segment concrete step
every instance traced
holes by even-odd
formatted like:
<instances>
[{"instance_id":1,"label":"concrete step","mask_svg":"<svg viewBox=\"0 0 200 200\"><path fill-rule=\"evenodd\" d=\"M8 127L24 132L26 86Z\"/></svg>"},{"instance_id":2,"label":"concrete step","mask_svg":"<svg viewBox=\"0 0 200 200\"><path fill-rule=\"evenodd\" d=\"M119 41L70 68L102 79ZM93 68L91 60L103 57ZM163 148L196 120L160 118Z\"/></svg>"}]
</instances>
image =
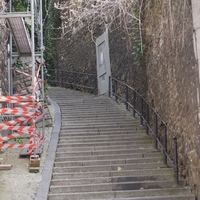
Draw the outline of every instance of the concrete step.
<instances>
[{"instance_id":1,"label":"concrete step","mask_svg":"<svg viewBox=\"0 0 200 200\"><path fill-rule=\"evenodd\" d=\"M98 197L94 199L94 197L86 197L85 199L85 196L90 196L88 195L84 195L81 193L79 193L79 197L76 192L71 194L65 193L67 194L49 194L49 196L48 200L66 200L88 200L90 199L95 200L99 199L97 200L195 200L195 199L194 195L186 195L182 194L178 195L174 195L172 196L171 194L163 196L154 196L152 194L148 194L151 195L154 197L138 197L122 198L118 198L112 197L114 198L108 198L104 197L103 199ZM106 196L106 194L105 194L101 196Z\"/></svg>"},{"instance_id":2,"label":"concrete step","mask_svg":"<svg viewBox=\"0 0 200 200\"><path fill-rule=\"evenodd\" d=\"M112 150L117 150L119 151L120 149L124 150L124 149L128 150L132 150L133 148L133 150L137 148L141 149L142 148L150 148L152 147L152 143L143 143L145 144L139 143L140 144L132 143L134 144L120 145L121 144L116 145L94 146L86 146L82 147L76 146L72 146L70 147L66 145L66 147L61 147L57 148L57 152L59 153L60 152L72 152L70 151L76 152L85 151L83 152L88 151L99 151L103 150L106 151L104 150L110 151L110 150L114 151Z\"/></svg>"},{"instance_id":3,"label":"concrete step","mask_svg":"<svg viewBox=\"0 0 200 200\"><path fill-rule=\"evenodd\" d=\"M67 161L55 161L55 167L68 166L83 166L98 165L102 165L123 164L132 164L137 163L144 164L150 162L158 162L162 163L163 162L163 158L161 157L152 157L150 158L146 158L134 159L136 158L128 159L118 159L100 160L89 160L79 161L68 161L68 158L66 159Z\"/></svg>"},{"instance_id":4,"label":"concrete step","mask_svg":"<svg viewBox=\"0 0 200 200\"><path fill-rule=\"evenodd\" d=\"M60 137L59 144L58 148L59 147L60 147L64 144L62 143L66 144L66 146L87 146L106 146L125 145L150 144L151 144L152 147L153 142L153 138L148 138L126 137L120 136L122 137L115 137L111 139L106 137L97 137L97 139L96 140L94 136L92 137L89 136L84 138L79 138L67 136L63 137Z\"/></svg>"},{"instance_id":5,"label":"concrete step","mask_svg":"<svg viewBox=\"0 0 200 200\"><path fill-rule=\"evenodd\" d=\"M119 142L115 141L111 143L107 143L103 141L103 142L101 141L97 142L93 142L89 143L89 141L84 142L83 140L82 144L79 140L78 143L75 141L71 141L71 144L69 140L63 140L58 143L58 151L61 149L74 149L81 150L79 149L86 150L97 150L102 149L106 150L119 148L120 149L124 149L125 147L128 149L139 147L138 148L144 147L148 147L151 148L153 143L151 142L153 141L148 141L140 142L142 141L136 142L131 142L124 141L123 144Z\"/></svg>"},{"instance_id":6,"label":"concrete step","mask_svg":"<svg viewBox=\"0 0 200 200\"><path fill-rule=\"evenodd\" d=\"M80 134L80 135L87 132L88 133L98 133L98 134L106 132L106 133L110 132L110 134L123 133L121 134L133 133L137 134L141 133L145 133L145 129L142 127L143 128L129 127L123 127L119 128L115 127L83 127L84 128L78 127L71 127L63 126L61 129L61 134L65 133L69 134L68 133Z\"/></svg>"},{"instance_id":7,"label":"concrete step","mask_svg":"<svg viewBox=\"0 0 200 200\"><path fill-rule=\"evenodd\" d=\"M84 172L101 171L113 171L124 170L141 169L154 169L165 168L167 167L162 164L164 163L156 162L150 162L152 163L140 164L141 163L124 164L116 165L118 164L106 165L99 165L81 166L72 166L66 167L63 163L63 166L59 167L54 167L53 170L55 173L59 173L76 172Z\"/></svg>"},{"instance_id":8,"label":"concrete step","mask_svg":"<svg viewBox=\"0 0 200 200\"><path fill-rule=\"evenodd\" d=\"M62 130L65 129L69 129L67 130L73 129L77 129L75 130L79 129L83 130L84 129L100 129L114 131L114 130L138 130L138 128L136 129L136 127L133 123L133 125L123 125L109 124L111 125L107 124L95 124L91 125L87 124L83 125L80 124L80 125L67 124L63 123L62 126Z\"/></svg>"},{"instance_id":9,"label":"concrete step","mask_svg":"<svg viewBox=\"0 0 200 200\"><path fill-rule=\"evenodd\" d=\"M118 122L114 121L114 120L109 122L105 122L105 120L101 120L103 121L97 121L99 122L95 121L94 122L88 121L83 122L85 123L81 122L72 122L66 121L65 123L65 120L63 125L66 126L75 126L80 127L84 126L82 127L88 126L94 128L92 127L96 127L101 126L99 127L105 126L109 126L114 127L112 126L126 127L124 126L132 127L139 126L139 124L135 122L136 123L126 122Z\"/></svg>"},{"instance_id":10,"label":"concrete step","mask_svg":"<svg viewBox=\"0 0 200 200\"><path fill-rule=\"evenodd\" d=\"M57 148L48 200L101 200L105 199L110 200L178 200L194 200L195 198L191 193L190 189L175 184L173 169L163 164L163 155L158 151L153 148L154 138L145 134L145 126L140 126L140 122L136 119L132 117L132 112L126 112L124 104L118 105L110 99L103 96L97 97L69 90L57 89L51 94L60 105L62 116L62 124L59 141Z\"/></svg>"},{"instance_id":11,"label":"concrete step","mask_svg":"<svg viewBox=\"0 0 200 200\"><path fill-rule=\"evenodd\" d=\"M111 121L115 120L120 121L120 120L125 121L123 120L131 121L135 122L135 121L139 123L136 119L132 117L131 116L131 119L129 115L117 115L119 114L114 115L114 117L110 115L103 116L99 115L93 115L95 116L91 115L86 117L88 118L85 118L80 115L81 116L75 115L77 116L72 115L68 115L64 113L62 113L62 119L71 121L75 121L75 122L81 119L81 120L85 121L83 120L89 121L89 120L93 121L98 120L111 120Z\"/></svg>"},{"instance_id":12,"label":"concrete step","mask_svg":"<svg viewBox=\"0 0 200 200\"><path fill-rule=\"evenodd\" d=\"M115 116L116 116L116 118L120 117L122 119L126 119L126 118L130 120L131 119L130 117L131 115L133 120L134 119L132 115L133 114L132 112L122 111L122 109L110 108L106 108L106 109L102 107L103 108L97 107L98 108L93 107L89 108L78 108L78 110L76 109L70 108L64 109L64 106L62 109L62 117L69 116L77 116L79 119L80 114L82 114L82 116L89 116L90 118L90 115L97 115L97 117L108 116L108 117ZM136 121L135 119L134 121Z\"/></svg>"},{"instance_id":13,"label":"concrete step","mask_svg":"<svg viewBox=\"0 0 200 200\"><path fill-rule=\"evenodd\" d=\"M98 155L80 156L65 156L67 155L63 154L62 153L63 157L57 157L56 156L55 161L81 161L98 160L102 160L123 159L121 158L128 159L132 158L136 159L153 158L151 157L158 158L163 157L163 155L159 152L150 152L152 153L147 152L145 153L136 153L124 154L106 155Z\"/></svg>"},{"instance_id":14,"label":"concrete step","mask_svg":"<svg viewBox=\"0 0 200 200\"><path fill-rule=\"evenodd\" d=\"M120 116L113 118L112 116L108 116L100 117L102 116L98 116L95 118L82 118L82 121L81 122L86 122L86 123L88 122L93 123L98 122L96 123L100 122L107 121L111 123L115 122L116 123L127 123L125 124L130 123L139 124L138 120L135 119L135 118L125 117ZM62 116L62 118L63 120L68 122L69 123L76 123L74 124L80 123L80 119L80 118L76 116L72 116L68 117Z\"/></svg>"},{"instance_id":15,"label":"concrete step","mask_svg":"<svg viewBox=\"0 0 200 200\"><path fill-rule=\"evenodd\" d=\"M151 175L146 176L140 175L142 176L125 176L107 177L97 177L88 178L70 179L54 179L51 181L51 185L53 186L68 185L90 184L105 183L125 182L134 182L151 181L162 181L167 180L174 181L174 177L171 174L167 176L163 176L162 174L156 174L158 175L150 176Z\"/></svg>"},{"instance_id":16,"label":"concrete step","mask_svg":"<svg viewBox=\"0 0 200 200\"><path fill-rule=\"evenodd\" d=\"M102 135L110 135L112 136L116 134L127 135L144 136L145 132L145 131L142 127L142 129L133 128L135 129L128 130L124 129L116 130L92 129L83 129L85 130L79 129L72 129L62 128L60 132L60 136L85 136L83 135L87 136Z\"/></svg>"},{"instance_id":17,"label":"concrete step","mask_svg":"<svg viewBox=\"0 0 200 200\"><path fill-rule=\"evenodd\" d=\"M125 154L136 153L140 153L155 152L155 149L151 148L136 148L134 149L122 149L118 150L120 149L108 150L100 150L84 151L65 151L63 148L63 151L56 152L56 156L58 157L71 156L82 156L99 155L104 155Z\"/></svg>"},{"instance_id":18,"label":"concrete step","mask_svg":"<svg viewBox=\"0 0 200 200\"><path fill-rule=\"evenodd\" d=\"M106 142L110 143L113 141L118 141L116 140L124 141L128 140L139 141L152 141L154 137L148 136L145 134L127 134L122 133L110 134L90 134L76 134L78 135L71 134L65 133L67 134L61 134L60 137L60 142L63 140L78 141L82 142L84 141L88 141L89 139L90 143L92 140L94 144L97 139L97 142L95 143L98 143L98 140L104 140L104 142Z\"/></svg>"},{"instance_id":19,"label":"concrete step","mask_svg":"<svg viewBox=\"0 0 200 200\"><path fill-rule=\"evenodd\" d=\"M81 192L100 191L108 191L127 190L143 190L148 189L167 188L176 188L180 187L173 182L175 181L142 181L138 182L123 182L117 183L119 182L113 183L108 183L92 184L68 185L54 186L50 186L50 192L55 193L77 192Z\"/></svg>"},{"instance_id":20,"label":"concrete step","mask_svg":"<svg viewBox=\"0 0 200 200\"><path fill-rule=\"evenodd\" d=\"M160 168L158 173L158 169L140 169L138 170L134 169L128 170L120 169L122 170L106 171L100 171L82 172L75 172L77 173L71 172L53 172L53 179L67 178L71 179L78 178L76 179L81 178L105 177L112 176L110 177L121 176L139 176L143 175L147 176L152 175L163 174L163 176L168 175L166 176L173 174L173 170L170 168Z\"/></svg>"}]
</instances>

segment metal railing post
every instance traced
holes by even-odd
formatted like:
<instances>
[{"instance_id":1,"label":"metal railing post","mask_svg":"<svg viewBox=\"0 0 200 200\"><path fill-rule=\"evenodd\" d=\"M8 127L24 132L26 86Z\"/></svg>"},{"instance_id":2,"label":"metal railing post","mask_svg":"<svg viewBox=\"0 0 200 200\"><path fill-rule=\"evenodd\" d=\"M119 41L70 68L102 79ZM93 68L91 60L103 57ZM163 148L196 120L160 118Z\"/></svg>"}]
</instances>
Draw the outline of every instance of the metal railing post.
<instances>
[{"instance_id":1,"label":"metal railing post","mask_svg":"<svg viewBox=\"0 0 200 200\"><path fill-rule=\"evenodd\" d=\"M76 73L73 73L73 89L76 90L77 90L77 86Z\"/></svg>"},{"instance_id":2,"label":"metal railing post","mask_svg":"<svg viewBox=\"0 0 200 200\"><path fill-rule=\"evenodd\" d=\"M58 71L58 84L60 88L61 86L61 73L59 69Z\"/></svg>"},{"instance_id":3,"label":"metal railing post","mask_svg":"<svg viewBox=\"0 0 200 200\"><path fill-rule=\"evenodd\" d=\"M59 78L60 74L58 69L56 69L55 85L58 86L59 86Z\"/></svg>"},{"instance_id":4,"label":"metal railing post","mask_svg":"<svg viewBox=\"0 0 200 200\"><path fill-rule=\"evenodd\" d=\"M178 154L177 150L178 152L177 147L177 138L175 137L173 138L174 144L174 166L175 180L178 185L179 183L178 168Z\"/></svg>"},{"instance_id":5,"label":"metal railing post","mask_svg":"<svg viewBox=\"0 0 200 200\"><path fill-rule=\"evenodd\" d=\"M125 100L126 102L125 101L126 109L127 111L128 109L128 86L126 84L125 89Z\"/></svg>"},{"instance_id":6,"label":"metal railing post","mask_svg":"<svg viewBox=\"0 0 200 200\"><path fill-rule=\"evenodd\" d=\"M150 103L146 102L146 134L149 135L149 104Z\"/></svg>"},{"instance_id":7,"label":"metal railing post","mask_svg":"<svg viewBox=\"0 0 200 200\"><path fill-rule=\"evenodd\" d=\"M135 112L135 108L136 104L135 106L136 102L136 93L134 89L133 92L133 117L135 117L136 111Z\"/></svg>"},{"instance_id":8,"label":"metal railing post","mask_svg":"<svg viewBox=\"0 0 200 200\"><path fill-rule=\"evenodd\" d=\"M111 77L109 75L109 97L111 97Z\"/></svg>"},{"instance_id":9,"label":"metal railing post","mask_svg":"<svg viewBox=\"0 0 200 200\"><path fill-rule=\"evenodd\" d=\"M118 99L117 92L117 80L114 80L114 84L115 90L114 89L115 98L116 103Z\"/></svg>"},{"instance_id":10,"label":"metal railing post","mask_svg":"<svg viewBox=\"0 0 200 200\"><path fill-rule=\"evenodd\" d=\"M95 94L96 88L96 76L94 76L93 81L93 94Z\"/></svg>"},{"instance_id":11,"label":"metal railing post","mask_svg":"<svg viewBox=\"0 0 200 200\"><path fill-rule=\"evenodd\" d=\"M163 154L164 152L164 164L167 164L167 154L166 156L167 150L167 127L168 126L164 125L164 147L163 152L164 150Z\"/></svg>"},{"instance_id":12,"label":"metal railing post","mask_svg":"<svg viewBox=\"0 0 200 200\"><path fill-rule=\"evenodd\" d=\"M61 87L63 87L63 70L61 70Z\"/></svg>"},{"instance_id":13,"label":"metal railing post","mask_svg":"<svg viewBox=\"0 0 200 200\"><path fill-rule=\"evenodd\" d=\"M155 114L155 138L154 143L156 150L158 147L157 139L158 137L158 116L156 111Z\"/></svg>"},{"instance_id":14,"label":"metal railing post","mask_svg":"<svg viewBox=\"0 0 200 200\"><path fill-rule=\"evenodd\" d=\"M144 97L140 96L140 125L143 125L143 98Z\"/></svg>"}]
</instances>

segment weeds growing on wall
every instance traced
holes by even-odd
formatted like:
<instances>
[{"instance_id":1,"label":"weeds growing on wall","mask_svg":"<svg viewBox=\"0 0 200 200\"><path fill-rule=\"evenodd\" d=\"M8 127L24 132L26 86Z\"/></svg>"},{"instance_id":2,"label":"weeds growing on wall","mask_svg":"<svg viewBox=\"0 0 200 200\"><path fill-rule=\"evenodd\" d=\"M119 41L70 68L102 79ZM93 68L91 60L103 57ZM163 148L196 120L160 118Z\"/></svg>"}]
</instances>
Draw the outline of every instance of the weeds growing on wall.
<instances>
[{"instance_id":1,"label":"weeds growing on wall","mask_svg":"<svg viewBox=\"0 0 200 200\"><path fill-rule=\"evenodd\" d=\"M28 1L26 0L12 0L12 12L23 12L27 11L28 3Z\"/></svg>"},{"instance_id":2,"label":"weeds growing on wall","mask_svg":"<svg viewBox=\"0 0 200 200\"><path fill-rule=\"evenodd\" d=\"M133 27L133 31L131 35L132 40L132 44L134 60L134 66L142 66L144 63L145 62L144 57L145 46L143 42L142 31L142 24L141 20L142 12L143 2L140 3L142 4L138 4L134 7L133 8L133 12L135 13L136 19L133 19L132 25ZM138 19L140 20L135 20Z\"/></svg>"},{"instance_id":3,"label":"weeds growing on wall","mask_svg":"<svg viewBox=\"0 0 200 200\"><path fill-rule=\"evenodd\" d=\"M55 69L57 65L57 57L58 59L57 52L57 46L58 40L55 39L60 36L60 32L59 27L61 23L60 16L60 11L54 8L54 3L56 3L58 1L56 0L45 1L47 0L43 1L44 5L44 11L43 9L44 14L43 19L44 17L44 43L45 49L44 56L47 69Z\"/></svg>"}]
</instances>

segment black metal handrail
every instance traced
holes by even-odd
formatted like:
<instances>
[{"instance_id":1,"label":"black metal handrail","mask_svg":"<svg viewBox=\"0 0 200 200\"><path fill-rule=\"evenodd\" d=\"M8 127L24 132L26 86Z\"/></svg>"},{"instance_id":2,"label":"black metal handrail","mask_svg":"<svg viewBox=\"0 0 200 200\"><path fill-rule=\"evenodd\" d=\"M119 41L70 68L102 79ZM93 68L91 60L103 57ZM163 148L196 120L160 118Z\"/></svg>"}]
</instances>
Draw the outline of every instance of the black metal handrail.
<instances>
[{"instance_id":1,"label":"black metal handrail","mask_svg":"<svg viewBox=\"0 0 200 200\"><path fill-rule=\"evenodd\" d=\"M48 71L46 74L45 78L48 84L52 86L56 86L73 89L76 90L82 90L87 92L90 93L96 94L97 90L97 83L96 74L90 73L78 72L74 71L70 71L59 69L48 69Z\"/></svg>"},{"instance_id":2,"label":"black metal handrail","mask_svg":"<svg viewBox=\"0 0 200 200\"><path fill-rule=\"evenodd\" d=\"M162 119L156 110L145 100L143 96L136 91L136 90L125 83L116 79L117 78L109 77L109 97L114 97L115 101L118 102L120 101L125 103L127 111L128 110L132 109L133 117L139 117L141 125L146 126L146 135L152 134L154 138L154 145L157 150L159 146L163 152L164 157L163 159L163 163L174 168L175 180L177 184L179 183L178 166L177 140L177 139L172 132L168 127L166 122ZM169 147L173 146L172 149L172 154L168 151Z\"/></svg>"}]
</instances>

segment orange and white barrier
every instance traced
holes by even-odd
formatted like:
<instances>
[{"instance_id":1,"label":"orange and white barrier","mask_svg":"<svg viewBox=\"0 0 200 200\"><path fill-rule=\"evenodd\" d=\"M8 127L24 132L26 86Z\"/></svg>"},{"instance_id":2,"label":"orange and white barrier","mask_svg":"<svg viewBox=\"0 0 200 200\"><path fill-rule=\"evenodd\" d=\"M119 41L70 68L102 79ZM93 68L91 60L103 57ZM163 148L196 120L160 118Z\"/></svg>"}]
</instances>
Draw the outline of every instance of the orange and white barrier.
<instances>
[{"instance_id":1,"label":"orange and white barrier","mask_svg":"<svg viewBox=\"0 0 200 200\"><path fill-rule=\"evenodd\" d=\"M44 140L43 135L36 133L35 123L43 118L44 118L43 108L39 98L40 93L39 90L40 85L43 81L39 77L39 71L41 67L45 63L41 63L38 68L35 79L33 85L23 90L12 96L4 96L0 97L0 103L8 103L13 105L12 108L0 108L0 114L4 116L8 116L11 120L0 123L0 131L8 130L6 131L12 131L12 133L7 135L0 138L0 148L4 149L11 148L27 148L29 153L27 154L31 155L35 150L39 149ZM28 133L30 137L29 144L5 144L11 139L17 138L21 136L26 133ZM13 68L16 72L29 77L33 77L30 74L17 70ZM32 89L33 95L19 96Z\"/></svg>"}]
</instances>

